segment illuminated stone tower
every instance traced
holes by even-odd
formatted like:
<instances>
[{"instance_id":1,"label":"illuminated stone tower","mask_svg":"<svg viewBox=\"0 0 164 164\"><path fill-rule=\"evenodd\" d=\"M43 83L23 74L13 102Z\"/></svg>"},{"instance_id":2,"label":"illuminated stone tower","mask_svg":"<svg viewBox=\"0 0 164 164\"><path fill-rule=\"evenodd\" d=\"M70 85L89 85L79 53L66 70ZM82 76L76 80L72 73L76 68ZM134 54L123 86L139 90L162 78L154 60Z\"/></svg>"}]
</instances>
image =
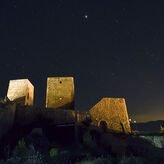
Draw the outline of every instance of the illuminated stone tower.
<instances>
[{"instance_id":1,"label":"illuminated stone tower","mask_svg":"<svg viewBox=\"0 0 164 164\"><path fill-rule=\"evenodd\" d=\"M46 108L57 108L70 109L74 109L74 81L73 77L51 77L47 78L47 85L46 102Z\"/></svg>"},{"instance_id":2,"label":"illuminated stone tower","mask_svg":"<svg viewBox=\"0 0 164 164\"><path fill-rule=\"evenodd\" d=\"M8 97L10 101L17 101L19 104L24 105L33 105L34 95L34 87L28 79L19 79L17 80L10 80L8 90L7 97Z\"/></svg>"},{"instance_id":3,"label":"illuminated stone tower","mask_svg":"<svg viewBox=\"0 0 164 164\"><path fill-rule=\"evenodd\" d=\"M94 106L89 110L92 122L92 125L97 126L103 129L106 129L118 132L129 133L131 132L131 130L129 122L127 110L125 100L124 98L103 98Z\"/></svg>"}]
</instances>

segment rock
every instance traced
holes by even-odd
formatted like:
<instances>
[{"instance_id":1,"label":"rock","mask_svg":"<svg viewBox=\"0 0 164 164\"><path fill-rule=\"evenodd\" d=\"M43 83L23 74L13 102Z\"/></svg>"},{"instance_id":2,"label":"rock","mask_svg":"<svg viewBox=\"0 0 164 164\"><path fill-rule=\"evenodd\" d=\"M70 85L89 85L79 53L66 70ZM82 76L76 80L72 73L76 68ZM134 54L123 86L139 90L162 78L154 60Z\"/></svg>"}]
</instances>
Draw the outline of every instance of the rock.
<instances>
[{"instance_id":1,"label":"rock","mask_svg":"<svg viewBox=\"0 0 164 164\"><path fill-rule=\"evenodd\" d=\"M148 141L154 146L158 148L163 148L164 146L164 137L163 139L164 136L139 136L139 137L144 139Z\"/></svg>"}]
</instances>

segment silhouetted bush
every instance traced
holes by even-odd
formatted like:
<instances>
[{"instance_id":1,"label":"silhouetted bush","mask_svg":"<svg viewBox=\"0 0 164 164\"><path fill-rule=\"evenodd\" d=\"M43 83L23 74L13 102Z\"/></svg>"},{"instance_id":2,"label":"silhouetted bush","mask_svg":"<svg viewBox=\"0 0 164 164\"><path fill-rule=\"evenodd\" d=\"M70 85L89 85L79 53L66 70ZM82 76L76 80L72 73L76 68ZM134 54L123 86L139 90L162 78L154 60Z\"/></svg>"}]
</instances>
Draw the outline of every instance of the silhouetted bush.
<instances>
[{"instance_id":1,"label":"silhouetted bush","mask_svg":"<svg viewBox=\"0 0 164 164\"><path fill-rule=\"evenodd\" d=\"M20 139L14 149L11 149L9 145L4 148L6 160L0 160L0 164L164 164L164 159L163 152L164 154L164 149L160 149L155 147L148 141L138 136L128 136L120 134L105 133L103 134L94 130L94 133L87 130L84 130L81 136L83 142L79 143L79 145L74 144L66 145L62 145L57 142L53 141L49 141L44 135L40 134L31 134L27 136L23 139ZM111 150L106 149L111 145ZM102 144L101 140L103 140L105 144ZM120 152L116 150L121 150L121 154Z\"/></svg>"},{"instance_id":2,"label":"silhouetted bush","mask_svg":"<svg viewBox=\"0 0 164 164\"><path fill-rule=\"evenodd\" d=\"M93 143L92 138L92 137L89 131L86 131L83 136L83 143L87 146L91 147Z\"/></svg>"},{"instance_id":3,"label":"silhouetted bush","mask_svg":"<svg viewBox=\"0 0 164 164\"><path fill-rule=\"evenodd\" d=\"M129 154L133 154L134 156L138 156L146 159L150 161L149 163L151 164L152 162L152 164L161 163L159 162L164 163L164 158L163 154L164 150L159 148L154 147L151 143L144 139L143 139L136 137L135 138L131 138L129 139L128 152Z\"/></svg>"},{"instance_id":4,"label":"silhouetted bush","mask_svg":"<svg viewBox=\"0 0 164 164\"><path fill-rule=\"evenodd\" d=\"M120 159L119 164L144 164L148 161L146 159L139 157L132 156L126 157L128 156L123 156L121 160Z\"/></svg>"},{"instance_id":5,"label":"silhouetted bush","mask_svg":"<svg viewBox=\"0 0 164 164\"><path fill-rule=\"evenodd\" d=\"M111 158L112 159L108 158L98 157L99 158L85 160L83 161L81 161L75 164L113 164L113 159Z\"/></svg>"},{"instance_id":6,"label":"silhouetted bush","mask_svg":"<svg viewBox=\"0 0 164 164\"><path fill-rule=\"evenodd\" d=\"M18 145L14 150L12 155L11 158L8 159L8 163L13 164L44 164L42 156L40 152L36 151L33 145L29 145L29 147L26 147L24 142L20 141L19 140Z\"/></svg>"}]
</instances>

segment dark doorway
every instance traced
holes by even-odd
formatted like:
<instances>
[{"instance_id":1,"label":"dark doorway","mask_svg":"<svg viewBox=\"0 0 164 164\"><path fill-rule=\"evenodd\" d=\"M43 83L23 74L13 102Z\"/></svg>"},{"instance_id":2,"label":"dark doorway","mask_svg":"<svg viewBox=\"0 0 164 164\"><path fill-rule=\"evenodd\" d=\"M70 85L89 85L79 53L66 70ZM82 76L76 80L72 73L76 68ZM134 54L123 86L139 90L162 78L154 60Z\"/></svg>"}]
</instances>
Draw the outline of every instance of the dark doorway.
<instances>
[{"instance_id":1,"label":"dark doorway","mask_svg":"<svg viewBox=\"0 0 164 164\"><path fill-rule=\"evenodd\" d=\"M107 125L106 121L100 121L100 126L99 124L100 129L104 132L107 132Z\"/></svg>"}]
</instances>

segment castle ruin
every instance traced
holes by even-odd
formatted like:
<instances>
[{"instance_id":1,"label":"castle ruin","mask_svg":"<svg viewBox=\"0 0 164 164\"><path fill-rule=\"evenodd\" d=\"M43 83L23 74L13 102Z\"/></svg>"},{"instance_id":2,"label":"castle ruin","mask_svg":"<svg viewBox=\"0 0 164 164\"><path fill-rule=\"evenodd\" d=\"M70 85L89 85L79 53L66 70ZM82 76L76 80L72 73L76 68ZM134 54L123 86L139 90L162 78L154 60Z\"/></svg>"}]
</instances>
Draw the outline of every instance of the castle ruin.
<instances>
[{"instance_id":1,"label":"castle ruin","mask_svg":"<svg viewBox=\"0 0 164 164\"><path fill-rule=\"evenodd\" d=\"M7 96L10 100L9 103L1 99L0 100L0 114L5 112L3 112L4 104L7 111L7 113L11 113L10 115L13 125L11 125L7 128L15 127L18 129L22 129L26 130L29 127L38 128L42 128L46 129L46 126L57 127L57 126L70 125L75 127L75 135L78 130L78 126L83 125L87 123L87 127L95 127L102 130L104 132L108 132L131 133L127 110L125 100L124 98L104 98L95 105L88 111L84 111L74 110L74 82L73 77L52 77L47 79L47 87L46 104L46 108L34 107L33 104L34 88L28 79L10 80L9 85ZM8 125L8 120L4 116L0 121L1 123L3 120L3 125ZM15 114L13 113L15 110ZM3 134L7 132L5 131Z\"/></svg>"},{"instance_id":2,"label":"castle ruin","mask_svg":"<svg viewBox=\"0 0 164 164\"><path fill-rule=\"evenodd\" d=\"M17 80L10 80L8 89L7 96L8 97L10 101L18 101L16 102L22 105L33 105L34 97L34 87L31 82L27 79L19 79Z\"/></svg>"}]
</instances>

